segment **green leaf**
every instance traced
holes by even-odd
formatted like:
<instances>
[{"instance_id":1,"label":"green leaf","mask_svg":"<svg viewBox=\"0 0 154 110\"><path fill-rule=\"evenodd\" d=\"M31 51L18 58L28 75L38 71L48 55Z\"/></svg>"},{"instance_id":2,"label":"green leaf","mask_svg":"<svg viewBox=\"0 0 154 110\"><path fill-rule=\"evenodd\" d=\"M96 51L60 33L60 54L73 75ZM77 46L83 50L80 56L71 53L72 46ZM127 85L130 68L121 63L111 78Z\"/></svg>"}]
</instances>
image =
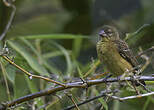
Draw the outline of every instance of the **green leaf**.
<instances>
[{"instance_id":1,"label":"green leaf","mask_svg":"<svg viewBox=\"0 0 154 110\"><path fill-rule=\"evenodd\" d=\"M26 81L31 92L32 93L38 92L37 86L35 85L37 85L35 81L34 83L34 80L30 80L30 78L26 75L25 74Z\"/></svg>"},{"instance_id":2,"label":"green leaf","mask_svg":"<svg viewBox=\"0 0 154 110\"><path fill-rule=\"evenodd\" d=\"M120 102L118 100L114 100L113 102L113 106L114 110L119 110L120 108Z\"/></svg>"},{"instance_id":3,"label":"green leaf","mask_svg":"<svg viewBox=\"0 0 154 110\"><path fill-rule=\"evenodd\" d=\"M14 99L18 98L27 94L28 94L29 90L27 86L27 84L25 78L26 77L22 77L25 75L21 74L16 74L15 80L15 84L13 85L13 89L14 93L13 91L14 95Z\"/></svg>"},{"instance_id":4,"label":"green leaf","mask_svg":"<svg viewBox=\"0 0 154 110\"><path fill-rule=\"evenodd\" d=\"M143 110L147 110L148 106L150 102L150 97L147 97L147 99L144 104L143 109Z\"/></svg>"},{"instance_id":5,"label":"green leaf","mask_svg":"<svg viewBox=\"0 0 154 110\"><path fill-rule=\"evenodd\" d=\"M11 65L8 65L6 68L7 76L10 81L14 84L15 78L15 74L16 76L15 71L16 73L16 68Z\"/></svg>"},{"instance_id":6,"label":"green leaf","mask_svg":"<svg viewBox=\"0 0 154 110\"><path fill-rule=\"evenodd\" d=\"M73 50L72 48L73 52L72 53L74 54L75 58L78 57L78 56L80 52L81 46L83 39L81 38L77 38L79 39L74 39L73 46Z\"/></svg>"},{"instance_id":7,"label":"green leaf","mask_svg":"<svg viewBox=\"0 0 154 110\"><path fill-rule=\"evenodd\" d=\"M70 76L71 75L73 67L72 64L70 56L68 52L65 48L58 44L54 42L52 42L53 44L61 50L61 53L62 51L66 59L67 65L67 72Z\"/></svg>"},{"instance_id":8,"label":"green leaf","mask_svg":"<svg viewBox=\"0 0 154 110\"><path fill-rule=\"evenodd\" d=\"M42 75L46 75L49 76L49 74L45 68L41 65L39 63L36 58L35 58L27 51L26 50L23 46L18 43L14 41L8 41L8 44L20 54L23 56L21 57L24 57L30 66L37 72Z\"/></svg>"},{"instance_id":9,"label":"green leaf","mask_svg":"<svg viewBox=\"0 0 154 110\"><path fill-rule=\"evenodd\" d=\"M48 69L53 73L58 74L59 72L56 68L50 65L47 61L47 59L43 58L43 56L38 52L37 51L34 47L29 41L24 38L20 38L32 51L36 54L39 59L47 69ZM62 52L61 51L61 53L62 53Z\"/></svg>"},{"instance_id":10,"label":"green leaf","mask_svg":"<svg viewBox=\"0 0 154 110\"><path fill-rule=\"evenodd\" d=\"M37 86L37 82L36 84L35 80L30 80L28 76L25 75L26 80L29 88L31 92L31 93L35 93L38 92ZM41 107L39 106L43 105L43 100L39 99L41 98L36 98L33 100L35 100L38 107Z\"/></svg>"},{"instance_id":11,"label":"green leaf","mask_svg":"<svg viewBox=\"0 0 154 110\"><path fill-rule=\"evenodd\" d=\"M87 36L79 35L65 34L49 34L45 35L35 35L23 36L19 36L27 39L71 39L84 38L89 38Z\"/></svg>"},{"instance_id":12,"label":"green leaf","mask_svg":"<svg viewBox=\"0 0 154 110\"><path fill-rule=\"evenodd\" d=\"M108 106L106 102L103 98L100 98L98 99L105 109L106 110L108 110ZM94 90L96 95L99 95L98 91L95 89Z\"/></svg>"},{"instance_id":13,"label":"green leaf","mask_svg":"<svg viewBox=\"0 0 154 110\"><path fill-rule=\"evenodd\" d=\"M132 33L130 33L126 34L126 38L125 39L128 44L133 47L135 46L139 47L137 46L140 46L148 48L152 46L153 46L154 42L153 38L154 34L153 30L154 28L154 24L145 24L139 28L136 32Z\"/></svg>"},{"instance_id":14,"label":"green leaf","mask_svg":"<svg viewBox=\"0 0 154 110\"><path fill-rule=\"evenodd\" d=\"M6 88L6 90L9 102L11 99L10 92L8 82L6 77L7 75L6 68L5 68L3 63L1 58L0 61L0 65L2 72L5 84Z\"/></svg>"},{"instance_id":15,"label":"green leaf","mask_svg":"<svg viewBox=\"0 0 154 110\"><path fill-rule=\"evenodd\" d=\"M127 33L125 40L128 41L126 40L135 39L136 40L140 38L138 37L143 37L143 34L145 34L146 30L150 25L149 24L145 24L142 26L136 31L132 33ZM134 37L135 37L135 38L134 39Z\"/></svg>"},{"instance_id":16,"label":"green leaf","mask_svg":"<svg viewBox=\"0 0 154 110\"><path fill-rule=\"evenodd\" d=\"M81 70L77 64L77 70L80 77L83 78L83 75Z\"/></svg>"},{"instance_id":17,"label":"green leaf","mask_svg":"<svg viewBox=\"0 0 154 110\"><path fill-rule=\"evenodd\" d=\"M58 50L59 51L55 51L43 54L43 58L47 58L46 59L58 56L62 56L63 54L63 52L62 52ZM70 53L72 52L68 50L69 54Z\"/></svg>"}]
</instances>

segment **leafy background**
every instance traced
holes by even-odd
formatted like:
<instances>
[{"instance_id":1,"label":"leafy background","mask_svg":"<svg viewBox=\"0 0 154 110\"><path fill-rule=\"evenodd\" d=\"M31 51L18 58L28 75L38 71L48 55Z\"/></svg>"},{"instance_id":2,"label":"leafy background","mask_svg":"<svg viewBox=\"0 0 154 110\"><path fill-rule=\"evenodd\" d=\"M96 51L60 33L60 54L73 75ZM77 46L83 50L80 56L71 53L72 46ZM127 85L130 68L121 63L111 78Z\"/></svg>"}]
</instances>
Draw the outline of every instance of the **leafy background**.
<instances>
[{"instance_id":1,"label":"leafy background","mask_svg":"<svg viewBox=\"0 0 154 110\"><path fill-rule=\"evenodd\" d=\"M76 78L82 77L91 67L97 60L96 48L95 46L98 39L96 34L103 24L110 24L115 26L120 30L122 39L124 39L127 33L128 36L127 41L136 55L139 51L140 46L144 51L154 45L154 15L153 13L154 7L153 8L154 1L152 0L79 0L23 0L16 0L15 4L17 9L16 15L11 27L5 39L9 48L11 58L14 58L14 62L33 74L41 75L50 77L58 81L72 81ZM31 80L20 71L2 59L1 59L0 88L0 102L12 100L28 94L37 92L38 91L55 85L38 79L33 79ZM81 109L90 110L99 109L103 104L104 109L115 110L123 109L128 110L152 110L154 102L153 95L149 97L121 102L111 100L107 103L102 99L90 103L82 106ZM21 105L15 109L31 109L32 107L39 108L44 104L48 103L47 109L50 110L54 109L59 110L64 108L72 104L71 100L62 92L57 93L57 95L63 98L60 99L55 96L44 97L38 98L25 104ZM7 7L0 0L0 33L2 33L11 13L11 9ZM144 74L152 74L154 69L154 51L147 54L151 59L150 63L143 73ZM76 98L76 102L80 102L80 100L86 98L85 90L79 90L73 89L71 94ZM88 92L89 97L98 95L100 91L104 90L104 86L100 87L100 86L93 87ZM127 96L134 94L126 90L122 90L121 96ZM4 79L6 78L8 83L9 93L8 92ZM145 64L144 60L139 58L140 63ZM95 71L91 71L91 76L93 75ZM101 67L101 73L103 70ZM154 90L152 86L150 88Z\"/></svg>"}]
</instances>

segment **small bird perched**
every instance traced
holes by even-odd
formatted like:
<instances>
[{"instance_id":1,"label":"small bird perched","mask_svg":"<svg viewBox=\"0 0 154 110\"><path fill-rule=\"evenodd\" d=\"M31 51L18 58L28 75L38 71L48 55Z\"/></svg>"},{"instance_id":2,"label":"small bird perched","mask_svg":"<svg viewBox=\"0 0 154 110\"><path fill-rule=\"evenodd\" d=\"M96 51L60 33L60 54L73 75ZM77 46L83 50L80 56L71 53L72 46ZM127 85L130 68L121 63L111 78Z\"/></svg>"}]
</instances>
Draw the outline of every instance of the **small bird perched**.
<instances>
[{"instance_id":1,"label":"small bird perched","mask_svg":"<svg viewBox=\"0 0 154 110\"><path fill-rule=\"evenodd\" d=\"M136 69L133 68L136 68L138 65L138 63L135 57L132 53L132 52L129 48L126 42L120 39L119 34L116 28L112 27L113 26L104 25L102 28L101 32L99 33L100 39L101 40L97 42L97 51L98 57L102 63L106 66L107 70L113 74L113 76L119 76L125 74L129 76L134 74Z\"/></svg>"}]
</instances>

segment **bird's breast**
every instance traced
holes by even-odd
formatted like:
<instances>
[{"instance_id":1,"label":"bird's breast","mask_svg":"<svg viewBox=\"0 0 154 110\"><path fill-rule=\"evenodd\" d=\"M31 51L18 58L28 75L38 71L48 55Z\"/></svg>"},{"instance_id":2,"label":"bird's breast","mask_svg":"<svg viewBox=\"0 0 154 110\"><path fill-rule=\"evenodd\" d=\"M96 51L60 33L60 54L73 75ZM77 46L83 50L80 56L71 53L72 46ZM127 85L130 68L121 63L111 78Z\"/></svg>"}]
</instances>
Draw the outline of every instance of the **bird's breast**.
<instances>
[{"instance_id":1,"label":"bird's breast","mask_svg":"<svg viewBox=\"0 0 154 110\"><path fill-rule=\"evenodd\" d=\"M131 70L132 69L132 65L128 62L122 57L120 56L119 52L118 52L115 44L113 43L115 42L98 42L97 45L97 50L98 56L102 63L105 65L109 72L113 73L116 76L118 76L122 74L128 70Z\"/></svg>"}]
</instances>

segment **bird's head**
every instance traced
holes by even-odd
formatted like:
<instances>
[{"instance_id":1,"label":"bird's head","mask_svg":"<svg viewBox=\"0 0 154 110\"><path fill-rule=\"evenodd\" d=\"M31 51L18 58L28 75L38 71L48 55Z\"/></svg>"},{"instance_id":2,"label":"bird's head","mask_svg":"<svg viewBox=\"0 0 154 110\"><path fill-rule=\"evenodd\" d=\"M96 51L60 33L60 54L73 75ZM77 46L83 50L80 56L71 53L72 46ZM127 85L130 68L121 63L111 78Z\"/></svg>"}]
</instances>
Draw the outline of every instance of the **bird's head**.
<instances>
[{"instance_id":1,"label":"bird's head","mask_svg":"<svg viewBox=\"0 0 154 110\"><path fill-rule=\"evenodd\" d=\"M119 38L119 34L116 28L113 27L108 25L104 25L101 30L99 34L99 36L100 36L102 41L107 41L111 40L112 41L120 39Z\"/></svg>"}]
</instances>

